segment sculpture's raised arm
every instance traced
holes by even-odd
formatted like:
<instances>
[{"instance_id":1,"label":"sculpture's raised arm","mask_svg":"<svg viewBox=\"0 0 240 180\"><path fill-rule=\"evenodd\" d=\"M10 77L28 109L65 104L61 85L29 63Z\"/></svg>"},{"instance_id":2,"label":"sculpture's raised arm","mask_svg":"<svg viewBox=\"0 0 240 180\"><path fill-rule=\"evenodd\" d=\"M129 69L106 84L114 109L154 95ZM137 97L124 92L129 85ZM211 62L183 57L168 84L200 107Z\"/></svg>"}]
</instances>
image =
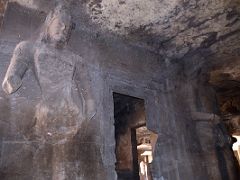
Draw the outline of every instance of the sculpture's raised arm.
<instances>
[{"instance_id":1,"label":"sculpture's raised arm","mask_svg":"<svg viewBox=\"0 0 240 180\"><path fill-rule=\"evenodd\" d=\"M33 48L31 47L31 43L27 41L22 41L17 45L15 49L9 66L3 82L2 85L3 90L7 93L9 94L13 93L19 89L21 87L22 83L22 79L29 66L33 60L32 54L31 52Z\"/></svg>"}]
</instances>

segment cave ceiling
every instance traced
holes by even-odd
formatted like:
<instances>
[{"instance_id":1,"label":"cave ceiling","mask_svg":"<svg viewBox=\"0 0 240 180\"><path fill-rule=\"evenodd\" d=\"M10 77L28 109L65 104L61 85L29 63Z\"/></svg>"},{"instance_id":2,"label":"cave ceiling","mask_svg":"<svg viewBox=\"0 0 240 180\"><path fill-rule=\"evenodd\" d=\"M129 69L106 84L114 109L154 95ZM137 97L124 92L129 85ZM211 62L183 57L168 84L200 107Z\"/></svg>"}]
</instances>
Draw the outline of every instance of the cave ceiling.
<instances>
[{"instance_id":1,"label":"cave ceiling","mask_svg":"<svg viewBox=\"0 0 240 180\"><path fill-rule=\"evenodd\" d=\"M164 57L172 59L183 59L197 53L209 59L221 60L235 58L240 56L240 0L214 0L210 1L206 0L80 0L75 2L74 8L84 12L91 23L97 26L96 31L99 31L119 36L129 40L139 46L142 46ZM55 1L51 0L8 0L11 2L16 2L22 6L47 12L50 10ZM78 12L76 10L72 12Z\"/></svg>"},{"instance_id":2,"label":"cave ceiling","mask_svg":"<svg viewBox=\"0 0 240 180\"><path fill-rule=\"evenodd\" d=\"M210 48L211 50L220 52L219 47L221 46L222 53L226 52L232 54L240 51L239 47L240 21L240 0L215 0L211 1L203 0L150 0L146 1L138 0L90 0L88 3L89 13L93 21L101 25L102 27L119 34L130 36L143 40L149 46L159 53L167 56L180 58L187 54L196 50Z\"/></svg>"}]
</instances>

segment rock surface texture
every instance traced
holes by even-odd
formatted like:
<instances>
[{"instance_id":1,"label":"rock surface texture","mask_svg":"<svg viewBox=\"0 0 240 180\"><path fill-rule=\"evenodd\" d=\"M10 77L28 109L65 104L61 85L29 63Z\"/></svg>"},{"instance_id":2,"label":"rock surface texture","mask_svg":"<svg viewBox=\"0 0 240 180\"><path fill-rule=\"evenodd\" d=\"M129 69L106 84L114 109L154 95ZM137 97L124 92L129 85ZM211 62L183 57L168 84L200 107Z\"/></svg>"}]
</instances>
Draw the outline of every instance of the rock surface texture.
<instances>
[{"instance_id":1,"label":"rock surface texture","mask_svg":"<svg viewBox=\"0 0 240 180\"><path fill-rule=\"evenodd\" d=\"M221 48L222 51L228 51L227 42L233 52L233 45L236 53L239 52L239 17L240 5L238 0L216 0L212 1L198 0L153 0L145 1L135 0L131 1L123 0L91 0L88 4L89 12L93 21L99 24L104 28L117 33L126 35L139 36L137 39L145 40L145 44L155 51L166 56L180 58L189 53L202 49L209 48L215 52L220 53L218 47L221 46L225 46L225 49Z\"/></svg>"},{"instance_id":2,"label":"rock surface texture","mask_svg":"<svg viewBox=\"0 0 240 180\"><path fill-rule=\"evenodd\" d=\"M113 99L113 92L142 99L144 101L146 128L158 135L151 170L152 180L239 180L239 170L231 149L232 143L231 134L240 134L240 92L240 0L70 0L0 0L0 10L1 31L0 36L0 81L3 85L0 89L0 179L7 180L117 180L116 165L116 150L114 106L121 107Z\"/></svg>"}]
</instances>

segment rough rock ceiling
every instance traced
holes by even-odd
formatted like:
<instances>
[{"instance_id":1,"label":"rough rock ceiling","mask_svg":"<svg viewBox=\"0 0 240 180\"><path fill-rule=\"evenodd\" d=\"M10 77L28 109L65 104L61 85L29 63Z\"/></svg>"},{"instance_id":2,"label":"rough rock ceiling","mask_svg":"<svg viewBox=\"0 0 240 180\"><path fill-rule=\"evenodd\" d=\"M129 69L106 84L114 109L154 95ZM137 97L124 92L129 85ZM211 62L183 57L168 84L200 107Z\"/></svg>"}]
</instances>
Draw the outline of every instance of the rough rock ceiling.
<instances>
[{"instance_id":1,"label":"rough rock ceiling","mask_svg":"<svg viewBox=\"0 0 240 180\"><path fill-rule=\"evenodd\" d=\"M166 22L166 17L169 16L176 6L179 0L170 0L166 1L152 0L145 1L139 0L97 0L99 1L94 0L90 0L88 3L89 12L93 20L94 21L100 24L104 27L121 34L129 34L134 32L141 28L145 31L149 33L161 34L161 31L167 27L160 26Z\"/></svg>"},{"instance_id":2,"label":"rough rock ceiling","mask_svg":"<svg viewBox=\"0 0 240 180\"><path fill-rule=\"evenodd\" d=\"M215 59L224 58L228 56L240 56L240 0L150 0L75 0L81 8L79 8L79 11L85 10L92 23L98 25L100 30L109 33L109 32L131 40L138 45L143 46L156 53L168 58L175 59L183 58L190 54L191 55L204 49L209 51L207 55L211 52L210 54L215 54ZM30 8L41 10L47 12L51 7L54 2L60 0L8 0L11 2L17 2L21 5ZM78 8L76 5L74 8Z\"/></svg>"},{"instance_id":3,"label":"rough rock ceiling","mask_svg":"<svg viewBox=\"0 0 240 180\"><path fill-rule=\"evenodd\" d=\"M102 28L124 35L133 36L138 36L138 39L144 39L149 46L153 46L154 50L171 57L182 57L186 54L200 48L209 48L217 44L221 45L222 41L236 37L227 44L236 51L240 51L239 47L240 41L239 37L240 33L240 0L214 0L210 1L206 0L149 0L145 1L141 0L89 0L87 3L88 11L91 17L94 22L100 24ZM212 47L212 50L218 51L218 47Z\"/></svg>"}]
</instances>

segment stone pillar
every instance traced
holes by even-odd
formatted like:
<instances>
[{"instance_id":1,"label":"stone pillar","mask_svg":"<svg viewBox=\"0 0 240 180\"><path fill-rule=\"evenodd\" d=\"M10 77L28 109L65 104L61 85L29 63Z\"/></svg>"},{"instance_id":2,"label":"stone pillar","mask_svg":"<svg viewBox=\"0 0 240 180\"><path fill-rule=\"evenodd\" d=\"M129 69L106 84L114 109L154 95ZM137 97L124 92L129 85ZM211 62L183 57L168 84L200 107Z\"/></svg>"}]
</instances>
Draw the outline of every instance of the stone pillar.
<instances>
[{"instance_id":1,"label":"stone pillar","mask_svg":"<svg viewBox=\"0 0 240 180\"><path fill-rule=\"evenodd\" d=\"M207 170L207 174L209 179L220 179L233 180L237 179L236 168L234 164L234 157L233 152L231 148L232 145L231 138L224 125L219 115L215 114L218 113L216 99L214 91L208 85L199 83L194 87L196 87L192 97L193 101L192 102L191 115L196 128L196 133L198 137L200 144L201 152L203 159L203 163Z\"/></svg>"}]
</instances>

